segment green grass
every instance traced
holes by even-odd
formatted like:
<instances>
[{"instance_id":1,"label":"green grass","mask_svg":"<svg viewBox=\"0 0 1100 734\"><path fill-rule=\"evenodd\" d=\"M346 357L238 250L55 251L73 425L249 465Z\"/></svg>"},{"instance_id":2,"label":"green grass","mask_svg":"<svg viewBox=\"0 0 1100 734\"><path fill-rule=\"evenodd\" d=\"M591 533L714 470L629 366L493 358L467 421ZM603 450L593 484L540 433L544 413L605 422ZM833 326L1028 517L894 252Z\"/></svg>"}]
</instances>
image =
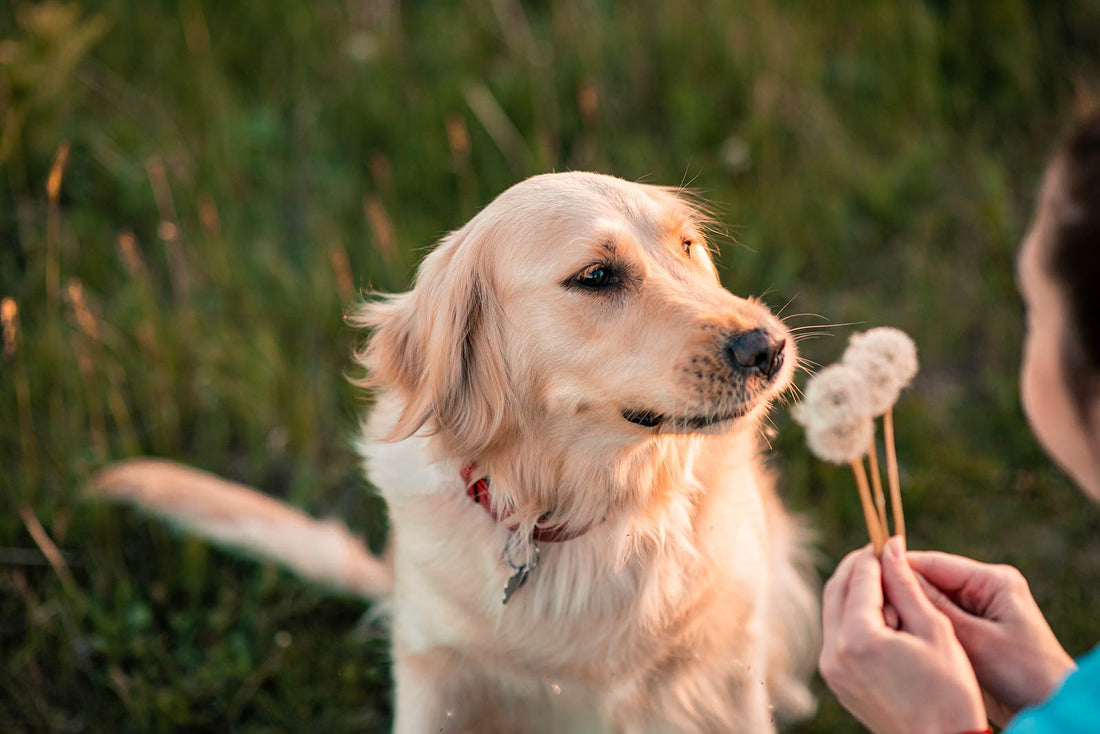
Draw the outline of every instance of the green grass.
<instances>
[{"instance_id":1,"label":"green grass","mask_svg":"<svg viewBox=\"0 0 1100 734\"><path fill-rule=\"evenodd\" d=\"M19 304L20 339L0 363L0 725L2 731L197 731L385 731L391 709L384 632L360 621L363 606L178 535L134 513L81 500L80 482L109 460L145 453L175 458L257 486L322 516L339 515L377 544L384 536L384 510L359 473L347 441L367 400L343 379L356 338L340 318L362 288L403 289L424 249L514 182L533 173L581 167L658 183L688 182L713 202L737 244L726 245L722 272L730 289L839 323L892 324L910 331L920 346L923 371L898 411L899 441L912 543L1018 564L1069 651L1081 654L1100 637L1100 516L1048 462L1026 429L1015 392L1021 327L1011 268L1045 155L1068 120L1075 92L1098 80L1100 16L1094 5L1012 0L984 3L802 2L674 3L499 2L474 11L443 3L101 2L88 6L0 2L0 294ZM780 412L774 458L788 502L819 527L825 571L864 537L850 476L808 459L799 429ZM71 582L45 564L18 509L28 508L66 555ZM860 731L823 689L821 712L799 732ZM803 343L807 355L825 364L839 357L848 328L836 328L836 337ZM51 168L60 149L69 150L56 199L47 194Z\"/></svg>"}]
</instances>

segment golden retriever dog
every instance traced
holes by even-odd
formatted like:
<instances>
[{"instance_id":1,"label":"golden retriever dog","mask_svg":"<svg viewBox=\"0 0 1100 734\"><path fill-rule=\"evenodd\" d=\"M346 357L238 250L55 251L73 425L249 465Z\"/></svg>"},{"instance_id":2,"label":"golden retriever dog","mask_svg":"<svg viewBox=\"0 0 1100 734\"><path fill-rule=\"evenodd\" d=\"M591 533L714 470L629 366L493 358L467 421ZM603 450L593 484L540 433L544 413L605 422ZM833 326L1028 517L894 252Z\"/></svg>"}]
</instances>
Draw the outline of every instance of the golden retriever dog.
<instances>
[{"instance_id":1,"label":"golden retriever dog","mask_svg":"<svg viewBox=\"0 0 1100 734\"><path fill-rule=\"evenodd\" d=\"M371 334L358 358L377 397L358 444L369 478L387 501L392 529L386 561L375 559L338 523L321 523L247 488L169 463L141 460L111 467L94 482L101 493L131 499L216 540L286 563L300 573L372 597L385 597L391 613L397 732L771 732L781 720L808 715L815 705L806 685L817 647L817 594L800 527L783 509L762 461L760 424L771 403L788 389L798 356L789 330L758 301L735 296L722 287L705 239L705 216L682 192L587 172L535 176L507 190L424 259L412 290L367 302L352 320Z\"/></svg>"}]
</instances>

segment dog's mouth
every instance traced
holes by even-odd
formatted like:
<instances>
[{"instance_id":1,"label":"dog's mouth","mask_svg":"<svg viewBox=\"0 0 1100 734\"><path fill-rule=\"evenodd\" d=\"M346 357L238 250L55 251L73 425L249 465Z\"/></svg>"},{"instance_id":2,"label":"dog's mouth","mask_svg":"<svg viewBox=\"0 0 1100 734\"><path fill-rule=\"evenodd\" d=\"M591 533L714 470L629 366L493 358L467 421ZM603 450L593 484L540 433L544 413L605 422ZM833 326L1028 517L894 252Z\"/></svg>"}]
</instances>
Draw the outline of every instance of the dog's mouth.
<instances>
[{"instance_id":1,"label":"dog's mouth","mask_svg":"<svg viewBox=\"0 0 1100 734\"><path fill-rule=\"evenodd\" d=\"M622 417L629 422L647 428L655 428L659 426L663 426L673 431L694 431L699 430L744 417L753 407L747 406L735 410L722 413L710 413L702 415L686 416L678 416L663 414L650 410L643 411L626 409L621 412Z\"/></svg>"}]
</instances>

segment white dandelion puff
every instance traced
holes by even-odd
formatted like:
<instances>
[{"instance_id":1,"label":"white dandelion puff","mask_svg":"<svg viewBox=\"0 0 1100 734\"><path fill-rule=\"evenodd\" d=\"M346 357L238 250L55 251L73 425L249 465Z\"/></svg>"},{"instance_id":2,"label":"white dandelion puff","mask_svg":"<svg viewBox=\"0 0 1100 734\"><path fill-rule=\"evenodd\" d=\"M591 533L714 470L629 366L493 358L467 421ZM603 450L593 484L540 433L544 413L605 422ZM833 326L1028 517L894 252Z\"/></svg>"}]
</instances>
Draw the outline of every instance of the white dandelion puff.
<instances>
[{"instance_id":1,"label":"white dandelion puff","mask_svg":"<svg viewBox=\"0 0 1100 734\"><path fill-rule=\"evenodd\" d=\"M917 349L914 341L902 330L892 327L876 327L865 332L852 334L849 341L850 345L876 352L894 364L900 379L907 381L912 379L918 371Z\"/></svg>"},{"instance_id":2,"label":"white dandelion puff","mask_svg":"<svg viewBox=\"0 0 1100 734\"><path fill-rule=\"evenodd\" d=\"M844 355L843 364L860 373L864 380L867 401L871 415L876 416L881 415L893 407L898 399L904 384L899 378L893 364L879 353L871 350L849 348Z\"/></svg>"},{"instance_id":3,"label":"white dandelion puff","mask_svg":"<svg viewBox=\"0 0 1100 734\"><path fill-rule=\"evenodd\" d=\"M842 425L852 424L871 415L871 410L865 378L860 372L845 364L835 364L821 370L805 385L803 401L793 411L794 420L807 427Z\"/></svg>"},{"instance_id":4,"label":"white dandelion puff","mask_svg":"<svg viewBox=\"0 0 1100 734\"><path fill-rule=\"evenodd\" d=\"M873 437L873 422L869 415L849 423L835 423L831 424L815 423L807 425L806 430L807 443L812 453L820 459L833 464L844 465L860 460L867 451Z\"/></svg>"},{"instance_id":5,"label":"white dandelion puff","mask_svg":"<svg viewBox=\"0 0 1100 734\"><path fill-rule=\"evenodd\" d=\"M842 361L858 368L876 359L885 361L899 392L915 377L919 368L916 344L904 331L890 327L877 327L866 332L853 334L850 339L848 347L843 356Z\"/></svg>"}]
</instances>

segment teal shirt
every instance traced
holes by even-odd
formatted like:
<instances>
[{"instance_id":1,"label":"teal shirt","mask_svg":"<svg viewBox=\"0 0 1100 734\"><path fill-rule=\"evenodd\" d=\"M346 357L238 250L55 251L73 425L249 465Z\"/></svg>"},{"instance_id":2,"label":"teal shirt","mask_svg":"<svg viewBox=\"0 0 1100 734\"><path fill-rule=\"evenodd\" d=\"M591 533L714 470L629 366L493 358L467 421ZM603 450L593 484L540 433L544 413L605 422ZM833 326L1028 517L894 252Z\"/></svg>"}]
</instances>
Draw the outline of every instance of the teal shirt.
<instances>
[{"instance_id":1,"label":"teal shirt","mask_svg":"<svg viewBox=\"0 0 1100 734\"><path fill-rule=\"evenodd\" d=\"M1039 706L1022 710L1002 734L1073 734L1100 733L1100 646L1098 646L1077 661L1078 669L1069 675L1052 696Z\"/></svg>"}]
</instances>

